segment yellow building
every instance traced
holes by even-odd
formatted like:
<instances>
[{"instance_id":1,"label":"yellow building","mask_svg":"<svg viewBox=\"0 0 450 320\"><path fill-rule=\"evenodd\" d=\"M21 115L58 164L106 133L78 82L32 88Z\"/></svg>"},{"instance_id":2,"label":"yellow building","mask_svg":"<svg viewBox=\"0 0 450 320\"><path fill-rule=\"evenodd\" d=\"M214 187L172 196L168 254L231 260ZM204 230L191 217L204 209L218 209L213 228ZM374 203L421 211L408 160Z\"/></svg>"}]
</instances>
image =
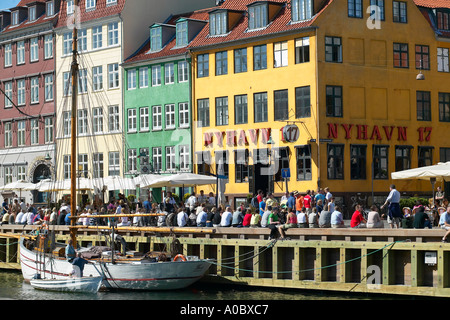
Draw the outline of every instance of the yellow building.
<instances>
[{"instance_id":1,"label":"yellow building","mask_svg":"<svg viewBox=\"0 0 450 320\"><path fill-rule=\"evenodd\" d=\"M389 0L319 1L306 0L276 1L242 1L228 0L210 13L210 22L190 46L193 59L194 149L197 172L220 173L222 158L227 179L225 194L232 205L260 189L281 196L286 190L303 192L327 187L350 212L355 203L372 204L372 193L377 203L383 203L392 182L405 194L431 194L431 184L416 181L391 181L391 172L450 160L450 145L445 138L449 128L450 114L448 59L449 45L445 32L433 27L449 28L444 22L450 8L434 8L434 1L393 1ZM282 169L290 169L290 178L286 186ZM419 74L426 80L416 80ZM204 189L215 192L214 187Z\"/></svg>"}]
</instances>

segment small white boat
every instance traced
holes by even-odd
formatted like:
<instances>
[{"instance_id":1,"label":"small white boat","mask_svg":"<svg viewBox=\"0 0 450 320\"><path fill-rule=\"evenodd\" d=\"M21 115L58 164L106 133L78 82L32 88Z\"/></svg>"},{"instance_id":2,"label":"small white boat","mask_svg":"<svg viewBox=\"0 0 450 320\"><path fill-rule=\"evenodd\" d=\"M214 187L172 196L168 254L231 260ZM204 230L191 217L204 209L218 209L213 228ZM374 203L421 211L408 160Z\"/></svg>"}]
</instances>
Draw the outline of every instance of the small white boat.
<instances>
[{"instance_id":1,"label":"small white boat","mask_svg":"<svg viewBox=\"0 0 450 320\"><path fill-rule=\"evenodd\" d=\"M36 289L52 291L69 292L91 293L95 293L99 290L102 283L102 276L94 277L71 278L71 277L64 279L31 279L30 284Z\"/></svg>"}]
</instances>

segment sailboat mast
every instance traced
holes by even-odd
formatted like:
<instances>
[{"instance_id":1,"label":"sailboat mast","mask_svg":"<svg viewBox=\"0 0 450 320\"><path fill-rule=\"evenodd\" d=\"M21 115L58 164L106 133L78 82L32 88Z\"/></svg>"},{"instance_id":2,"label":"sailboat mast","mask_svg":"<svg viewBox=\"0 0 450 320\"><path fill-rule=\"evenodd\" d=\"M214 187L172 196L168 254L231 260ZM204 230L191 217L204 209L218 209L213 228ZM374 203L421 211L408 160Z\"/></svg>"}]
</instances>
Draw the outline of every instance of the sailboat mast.
<instances>
[{"instance_id":1,"label":"sailboat mast","mask_svg":"<svg viewBox=\"0 0 450 320\"><path fill-rule=\"evenodd\" d=\"M71 225L73 228L76 224L76 219L74 218L77 214L76 207L77 209L76 188L77 162L77 107L78 85L78 71L79 67L77 59L78 51L78 32L76 27L77 25L77 17L79 4L79 0L74 0L73 31L73 43L71 71L72 85L72 95L71 118L71 198L70 202L72 219L71 220ZM71 237L74 245L76 249L76 228L71 231Z\"/></svg>"}]
</instances>

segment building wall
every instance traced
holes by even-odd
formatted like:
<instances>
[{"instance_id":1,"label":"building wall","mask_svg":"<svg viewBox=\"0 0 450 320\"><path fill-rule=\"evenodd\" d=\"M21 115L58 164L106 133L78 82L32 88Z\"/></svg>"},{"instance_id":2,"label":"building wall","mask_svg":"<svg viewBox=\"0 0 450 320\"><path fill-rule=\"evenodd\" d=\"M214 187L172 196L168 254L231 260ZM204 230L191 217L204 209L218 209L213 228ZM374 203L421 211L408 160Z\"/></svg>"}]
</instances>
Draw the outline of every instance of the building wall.
<instances>
[{"instance_id":1,"label":"building wall","mask_svg":"<svg viewBox=\"0 0 450 320\"><path fill-rule=\"evenodd\" d=\"M439 92L448 92L448 72L437 72L437 47L449 48L449 42L438 42L432 29L412 0L407 2L407 23L393 22L392 2L386 1L385 20L380 22L379 28L372 29L367 26L369 15L364 6L362 18L349 18L347 12L347 2L334 1L317 20L318 52L319 75L318 79L320 114L320 138L332 139L332 144L342 144L344 148L344 179L328 179L327 174L327 156L321 157L320 167L322 186L328 186L333 190L353 194L371 192L373 145L389 145L388 168L387 179L373 179L373 191L387 195L390 183L395 183L398 189L411 195L425 193L431 194L430 182L390 180L390 173L396 171L396 161L395 150L397 146L410 146L410 168L419 167L418 149L422 147L433 147L431 165L440 161L440 147L450 147L444 137L448 129L448 123L439 120ZM343 94L343 117L330 117L326 115L326 89L328 85L342 86ZM367 145L366 179L351 179L351 164L352 158L350 152L352 145ZM325 62L325 36L336 36L342 38L343 50L343 63ZM425 80L419 81L415 79L420 70L416 66L415 45L425 45L429 47L430 70L424 70ZM429 91L431 98L431 119L427 121L418 120L416 97L416 91ZM394 67L394 43L408 44L408 68ZM337 125L337 135L329 132L329 125ZM326 155L328 143L321 145L321 154ZM392 137L388 136L392 129ZM349 130L348 136L345 128Z\"/></svg>"}]
</instances>

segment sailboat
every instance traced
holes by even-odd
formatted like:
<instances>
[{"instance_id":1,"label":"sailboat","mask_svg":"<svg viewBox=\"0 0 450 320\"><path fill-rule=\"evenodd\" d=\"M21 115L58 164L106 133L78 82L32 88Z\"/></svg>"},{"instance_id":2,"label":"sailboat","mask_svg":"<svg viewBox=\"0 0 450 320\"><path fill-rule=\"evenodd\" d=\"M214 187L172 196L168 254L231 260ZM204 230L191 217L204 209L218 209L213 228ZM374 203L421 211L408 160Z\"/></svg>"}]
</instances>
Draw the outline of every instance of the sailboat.
<instances>
[{"instance_id":1,"label":"sailboat","mask_svg":"<svg viewBox=\"0 0 450 320\"><path fill-rule=\"evenodd\" d=\"M116 230L113 224L110 229L104 228L107 233L111 232L111 247L80 248L77 252L82 252L90 258L84 258L91 262L84 266L84 277L98 277L101 269L102 279L102 285L107 288L134 290L169 290L185 288L201 278L207 271L211 264L211 260L200 259L196 256L185 256L176 252L145 254L140 255L134 253L128 254L124 250L119 254L114 248L115 239L121 237L116 235ZM60 280L70 280L73 272L73 265L65 256L65 244L57 243L52 238L52 233L44 227L31 237L22 236L20 240L20 260L22 273L25 281L36 283L42 283L45 279ZM77 149L76 131L77 119L78 66L77 55L77 30L74 26L73 33L73 50L71 70L72 82L71 142L71 207L74 211L77 206L76 197L77 182L76 173ZM77 212L71 219L70 231L72 241L75 245L78 227L76 226ZM67 289L71 281L67 281L65 286L61 281L61 287ZM78 7L78 0L73 3ZM43 281L36 281L37 277ZM55 280L49 283L56 284ZM122 248L126 245L122 243Z\"/></svg>"}]
</instances>

